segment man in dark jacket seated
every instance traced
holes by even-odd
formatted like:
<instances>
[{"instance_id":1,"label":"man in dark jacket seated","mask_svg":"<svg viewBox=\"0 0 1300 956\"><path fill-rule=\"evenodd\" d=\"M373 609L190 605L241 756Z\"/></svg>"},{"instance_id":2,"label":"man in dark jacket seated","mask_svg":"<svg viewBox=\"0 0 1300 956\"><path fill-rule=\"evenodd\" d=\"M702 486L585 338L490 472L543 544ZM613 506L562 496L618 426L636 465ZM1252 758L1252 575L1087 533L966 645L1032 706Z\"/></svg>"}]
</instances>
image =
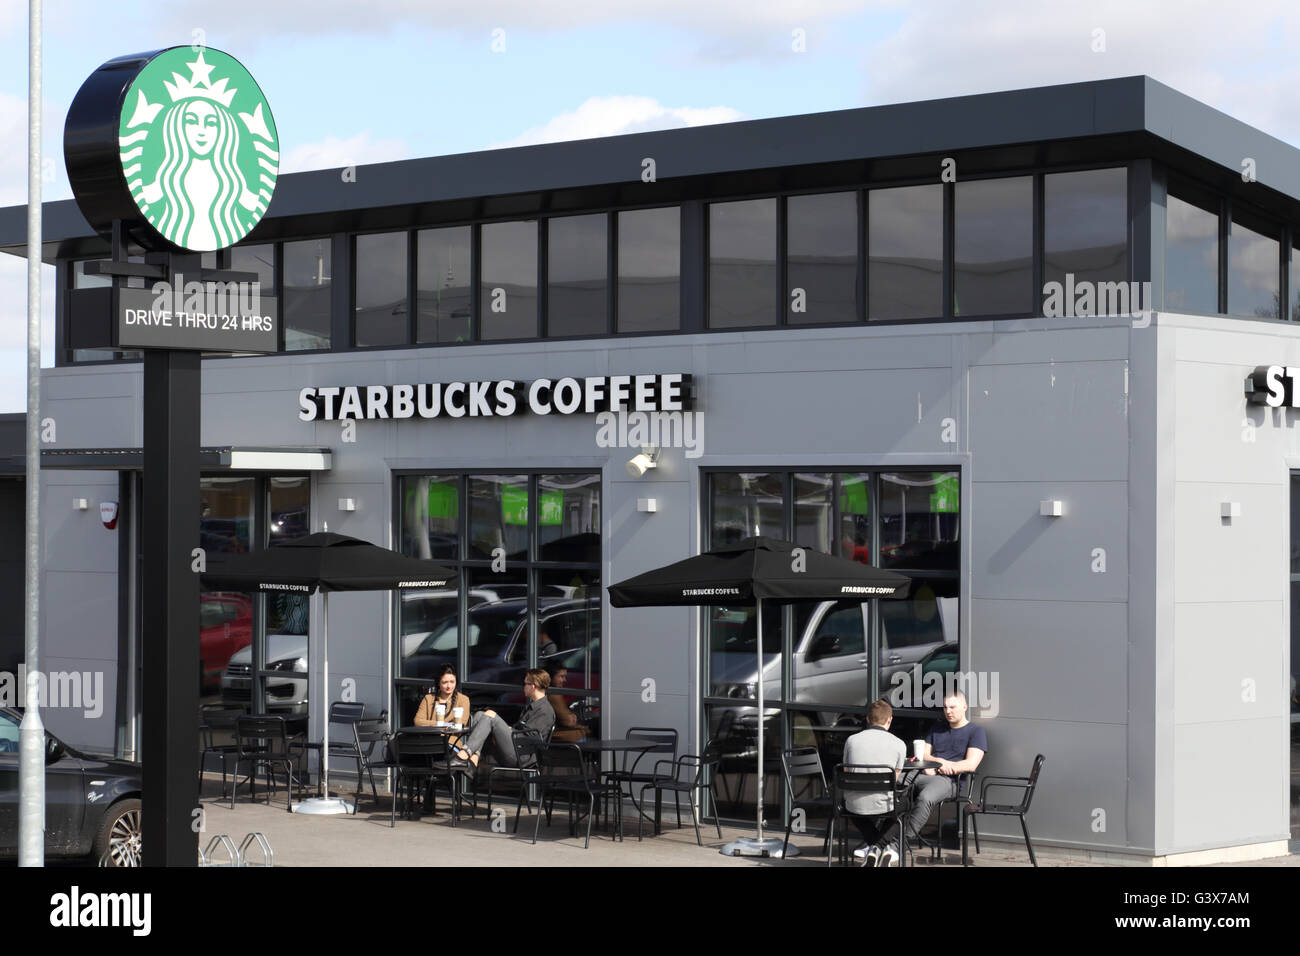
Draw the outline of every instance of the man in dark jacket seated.
<instances>
[{"instance_id":1,"label":"man in dark jacket seated","mask_svg":"<svg viewBox=\"0 0 1300 956\"><path fill-rule=\"evenodd\" d=\"M525 730L534 736L544 738L556 722L555 712L548 700L546 692L550 685L549 674L541 668L527 671L524 680L524 693L527 701L516 724L510 725L493 710L485 710L474 715L469 724L469 731L456 749L456 759L466 760L477 767L482 749L490 737L495 744L498 760L504 766L519 766L519 759L515 751L512 730Z\"/></svg>"}]
</instances>

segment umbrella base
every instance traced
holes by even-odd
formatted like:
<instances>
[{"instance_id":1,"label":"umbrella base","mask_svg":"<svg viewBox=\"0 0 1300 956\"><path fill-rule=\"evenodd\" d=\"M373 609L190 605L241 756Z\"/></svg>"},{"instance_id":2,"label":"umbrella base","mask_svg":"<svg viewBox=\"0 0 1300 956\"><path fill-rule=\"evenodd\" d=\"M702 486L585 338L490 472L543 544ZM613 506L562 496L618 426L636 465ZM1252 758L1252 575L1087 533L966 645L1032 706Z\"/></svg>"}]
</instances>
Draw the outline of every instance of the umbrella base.
<instances>
[{"instance_id":1,"label":"umbrella base","mask_svg":"<svg viewBox=\"0 0 1300 956\"><path fill-rule=\"evenodd\" d=\"M721 855L734 856L765 857L781 857L783 840L778 838L767 838L760 840L754 837L744 837L723 846L720 851ZM795 855L796 847L791 847L790 857Z\"/></svg>"},{"instance_id":2,"label":"umbrella base","mask_svg":"<svg viewBox=\"0 0 1300 956\"><path fill-rule=\"evenodd\" d=\"M354 813L354 806L341 798L310 798L293 805L293 812L302 814L315 815L337 815Z\"/></svg>"}]
</instances>

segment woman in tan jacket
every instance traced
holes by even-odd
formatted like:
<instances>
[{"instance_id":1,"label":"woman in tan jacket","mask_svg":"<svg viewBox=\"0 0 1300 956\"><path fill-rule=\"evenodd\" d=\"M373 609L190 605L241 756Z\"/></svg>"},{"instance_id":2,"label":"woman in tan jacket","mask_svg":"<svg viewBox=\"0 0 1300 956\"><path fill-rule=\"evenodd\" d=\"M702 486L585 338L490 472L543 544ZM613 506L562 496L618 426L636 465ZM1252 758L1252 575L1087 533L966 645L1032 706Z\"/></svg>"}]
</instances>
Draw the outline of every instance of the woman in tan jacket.
<instances>
[{"instance_id":1,"label":"woman in tan jacket","mask_svg":"<svg viewBox=\"0 0 1300 956\"><path fill-rule=\"evenodd\" d=\"M467 725L470 717L470 702L467 696L458 690L458 679L453 665L445 664L439 673L436 691L425 695L420 704L414 722L416 726L435 726L440 722ZM455 746L459 741L459 737L448 737L448 746Z\"/></svg>"}]
</instances>

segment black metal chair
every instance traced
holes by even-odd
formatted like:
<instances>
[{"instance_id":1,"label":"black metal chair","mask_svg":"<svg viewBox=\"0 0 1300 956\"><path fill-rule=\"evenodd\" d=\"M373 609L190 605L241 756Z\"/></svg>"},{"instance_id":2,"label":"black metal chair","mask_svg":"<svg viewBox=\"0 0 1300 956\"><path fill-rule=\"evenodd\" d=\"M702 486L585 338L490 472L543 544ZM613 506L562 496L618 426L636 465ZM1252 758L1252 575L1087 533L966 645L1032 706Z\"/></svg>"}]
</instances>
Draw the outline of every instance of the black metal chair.
<instances>
[{"instance_id":1,"label":"black metal chair","mask_svg":"<svg viewBox=\"0 0 1300 956\"><path fill-rule=\"evenodd\" d=\"M818 749L814 747L803 747L783 751L781 757L786 785L791 805L783 845L783 859L787 849L796 811L802 809L806 816L810 811L819 810L833 811L834 801L826 780ZM810 785L820 782L819 796L800 796L795 787L795 778L807 778L806 782ZM828 830L823 851L830 855L830 835Z\"/></svg>"},{"instance_id":2,"label":"black metal chair","mask_svg":"<svg viewBox=\"0 0 1300 956\"><path fill-rule=\"evenodd\" d=\"M200 750L198 774L199 793L202 794L202 784L208 756L214 755L220 758L222 770L222 786L220 799L224 799L226 794L226 778L232 761L236 759L238 752L237 744L235 740L238 718L247 714L243 709L225 709L204 708L200 709ZM218 739L229 735L229 742L217 743Z\"/></svg>"},{"instance_id":3,"label":"black metal chair","mask_svg":"<svg viewBox=\"0 0 1300 956\"><path fill-rule=\"evenodd\" d=\"M373 797L378 802L377 790L368 757L373 748L373 740L367 750L363 751L360 736L360 727L365 715L365 703L336 701L329 705L329 759L340 758L354 761L356 766L357 782L354 800L354 812L364 787L364 774L368 773ZM322 745L316 742L312 748L319 750Z\"/></svg>"},{"instance_id":4,"label":"black metal chair","mask_svg":"<svg viewBox=\"0 0 1300 956\"><path fill-rule=\"evenodd\" d=\"M622 766L605 774L605 781L627 787L627 795L640 815L644 815L634 790L639 784L641 795L656 774L642 767L642 762L649 755L668 755L659 760L677 761L678 732L675 728L653 727L630 727L625 734L625 740L644 740L654 742L655 746L643 751L636 752L624 751L622 758Z\"/></svg>"},{"instance_id":5,"label":"black metal chair","mask_svg":"<svg viewBox=\"0 0 1300 956\"><path fill-rule=\"evenodd\" d=\"M616 837L622 841L622 790L618 784L605 782L591 776L585 756L576 743L551 743L544 745L538 743L539 772L531 781L537 784L539 803L533 839L535 845L540 825L542 813L548 796L563 795L568 799L570 836L575 832L575 799L582 796L587 798L587 825L584 848L589 848L592 823L596 813L597 799L601 800L602 806L608 801L612 801L616 816Z\"/></svg>"},{"instance_id":6,"label":"black metal chair","mask_svg":"<svg viewBox=\"0 0 1300 956\"><path fill-rule=\"evenodd\" d=\"M539 772L538 750L551 742L555 727L551 727L545 735L540 737L527 730L512 729L512 741L518 763L514 766L494 763L488 769L486 780L488 801L487 806L487 817L491 819L493 790L496 774L501 773L519 775L521 800L524 792ZM472 805L471 816L477 813L478 787L479 775L473 776ZM518 828L518 808L517 806L515 833ZM456 769L455 761L451 766Z\"/></svg>"},{"instance_id":7,"label":"black metal chair","mask_svg":"<svg viewBox=\"0 0 1300 956\"><path fill-rule=\"evenodd\" d=\"M398 732L388 739L388 757L382 766L395 772L392 807L390 817L390 827L394 827L398 806L406 792L405 816L412 815L417 795L427 791L432 792L432 782L439 773L439 763L445 766L446 754L445 740L438 736ZM436 794L433 807L436 812Z\"/></svg>"},{"instance_id":8,"label":"black metal chair","mask_svg":"<svg viewBox=\"0 0 1300 956\"><path fill-rule=\"evenodd\" d=\"M925 837L918 835L917 840L921 845L930 847L932 860L940 859L944 847L944 836L943 827L946 807L955 806L955 815L954 830L957 840L961 839L960 835L963 825L963 809L972 802L976 774L972 772L958 774L957 782L957 793L939 802L936 808L936 819L937 825L933 845Z\"/></svg>"},{"instance_id":9,"label":"black metal chair","mask_svg":"<svg viewBox=\"0 0 1300 956\"><path fill-rule=\"evenodd\" d=\"M248 764L251 793L255 799L255 780L258 767L262 767L266 773L269 805L274 787L274 771L283 765L286 775L286 811L292 813L293 787L297 782L300 792L302 780L306 774L305 766L306 750L291 740L287 733L285 719L280 716L255 716L243 715L236 719L236 758L234 771L237 778L240 765ZM231 789L231 808L233 811L238 781Z\"/></svg>"},{"instance_id":10,"label":"black metal chair","mask_svg":"<svg viewBox=\"0 0 1300 956\"><path fill-rule=\"evenodd\" d=\"M833 809L828 831L828 847L833 841L836 824L847 817L892 818L898 829L900 849L900 866L906 866L907 841L904 837L904 817L908 808L907 789L894 768L886 765L841 765L834 767L832 789ZM891 810L874 814L861 814L848 810L844 798L855 795L889 795ZM845 833L841 831L839 856L842 863L846 857ZM832 865L832 854L828 848L827 866Z\"/></svg>"},{"instance_id":11,"label":"black metal chair","mask_svg":"<svg viewBox=\"0 0 1300 956\"><path fill-rule=\"evenodd\" d=\"M713 776L722 758L718 751L706 749L703 755L686 754L672 761L662 760L657 762L650 783L642 789L643 798L645 789L653 789L655 797L654 832L657 836L660 832L662 797L663 792L673 792L678 828L682 826L680 807L680 796L687 793L698 845L703 846L699 825L700 814L696 811L695 795L697 791L706 790L709 794L714 807L714 820L720 840L722 836L718 818L716 793L713 788ZM646 817L643 812L638 821L638 840L642 839L643 824ZM671 767L671 772L662 776L659 772L661 767Z\"/></svg>"},{"instance_id":12,"label":"black metal chair","mask_svg":"<svg viewBox=\"0 0 1300 956\"><path fill-rule=\"evenodd\" d=\"M976 854L980 853L978 831L975 817L979 814L1013 816L1018 817L1024 836L1029 856L1033 867L1037 865L1025 817L1029 810L1045 758L1041 753L1035 757L1030 774L1026 777L989 776L982 779L979 800L968 803L964 809L962 835L962 866L968 865L966 823L975 830ZM1021 789L1021 798L1018 804L992 804L987 801L988 790L998 788Z\"/></svg>"}]
</instances>

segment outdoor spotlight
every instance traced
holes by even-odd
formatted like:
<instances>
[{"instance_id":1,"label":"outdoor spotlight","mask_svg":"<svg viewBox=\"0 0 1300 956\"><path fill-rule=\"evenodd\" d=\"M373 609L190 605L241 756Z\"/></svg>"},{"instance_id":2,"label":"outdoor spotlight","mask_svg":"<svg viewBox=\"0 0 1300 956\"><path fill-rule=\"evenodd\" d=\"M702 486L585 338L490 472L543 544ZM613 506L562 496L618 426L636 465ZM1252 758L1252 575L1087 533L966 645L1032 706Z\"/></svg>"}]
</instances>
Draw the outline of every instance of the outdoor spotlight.
<instances>
[{"instance_id":1,"label":"outdoor spotlight","mask_svg":"<svg viewBox=\"0 0 1300 956\"><path fill-rule=\"evenodd\" d=\"M647 470L656 468L659 455L658 449L645 449L626 462L626 469L629 476L635 479L643 476Z\"/></svg>"}]
</instances>

